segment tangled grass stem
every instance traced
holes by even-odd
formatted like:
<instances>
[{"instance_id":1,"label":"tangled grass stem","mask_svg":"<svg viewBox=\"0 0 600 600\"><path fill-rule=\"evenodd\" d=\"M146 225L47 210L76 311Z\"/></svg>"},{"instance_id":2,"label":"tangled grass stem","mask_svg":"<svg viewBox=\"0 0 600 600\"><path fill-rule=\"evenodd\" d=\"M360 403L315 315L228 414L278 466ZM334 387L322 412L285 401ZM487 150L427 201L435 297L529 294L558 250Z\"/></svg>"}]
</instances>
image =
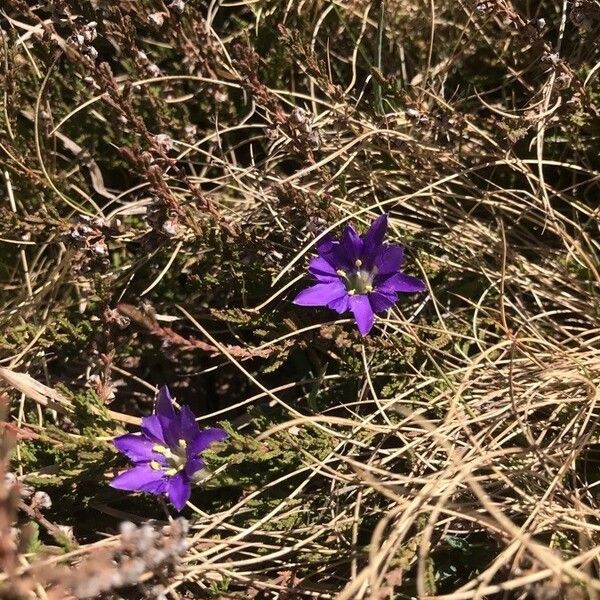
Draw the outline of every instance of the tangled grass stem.
<instances>
[{"instance_id":1,"label":"tangled grass stem","mask_svg":"<svg viewBox=\"0 0 600 600\"><path fill-rule=\"evenodd\" d=\"M0 390L10 401L0 425L0 596L23 598L106 597L382 600L411 597L474 600L484 598L599 598L598 520L600 339L599 266L600 6L597 0L521 2L490 0L282 2L271 0L233 3L147 0L143 3L13 0L0 10L0 164L5 202L0 201ZM178 407L206 427L227 430L227 443L207 449L183 521L174 520L160 498L112 489L109 482L126 468L110 440L134 432L153 409L153 390L168 383ZM327 239L339 240L349 224L362 234L387 213L386 243L405 249L402 273L426 283L426 291L376 305L360 338L347 314L323 307L296 307L292 301L311 284L305 270ZM362 256L344 272L347 296L371 294L381 282Z\"/></svg>"}]
</instances>

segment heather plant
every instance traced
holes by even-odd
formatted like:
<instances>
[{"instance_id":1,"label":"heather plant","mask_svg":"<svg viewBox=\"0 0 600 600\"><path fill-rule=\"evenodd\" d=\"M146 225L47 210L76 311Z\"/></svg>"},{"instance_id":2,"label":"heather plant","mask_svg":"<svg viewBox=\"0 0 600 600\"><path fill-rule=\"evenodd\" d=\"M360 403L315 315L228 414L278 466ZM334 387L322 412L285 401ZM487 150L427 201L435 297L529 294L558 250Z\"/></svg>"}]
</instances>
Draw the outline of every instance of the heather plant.
<instances>
[{"instance_id":1,"label":"heather plant","mask_svg":"<svg viewBox=\"0 0 600 600\"><path fill-rule=\"evenodd\" d=\"M597 0L520 2L505 0L336 0L292 1L142 0L13 0L0 5L0 399L0 598L312 598L354 600L417 598L596 598L600 590L597 532L599 336L600 6Z\"/></svg>"}]
</instances>

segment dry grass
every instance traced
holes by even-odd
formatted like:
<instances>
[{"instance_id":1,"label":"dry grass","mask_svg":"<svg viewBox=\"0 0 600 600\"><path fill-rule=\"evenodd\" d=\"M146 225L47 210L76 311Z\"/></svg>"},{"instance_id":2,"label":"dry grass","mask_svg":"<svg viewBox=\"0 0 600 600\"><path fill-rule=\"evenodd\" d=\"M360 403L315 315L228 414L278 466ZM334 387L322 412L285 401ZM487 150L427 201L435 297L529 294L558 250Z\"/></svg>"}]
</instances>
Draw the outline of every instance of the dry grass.
<instances>
[{"instance_id":1,"label":"dry grass","mask_svg":"<svg viewBox=\"0 0 600 600\"><path fill-rule=\"evenodd\" d=\"M39 523L38 544L21 544L18 562L0 576L7 597L83 597L77 565L100 565L116 584L95 589L111 597L392 599L397 598L599 598L598 418L600 372L599 262L600 6L596 0L527 2L401 2L189 2L181 14L177 3L19 2L1 11L3 87L0 151L5 193L0 212L0 372L13 403L2 431L18 437L12 468L24 482L49 492L55 506L46 514L22 498L18 524ZM154 386L169 382L206 424L227 418L237 432L228 451L211 458L212 472L188 508L187 552L161 563L148 558L137 581L123 574L115 549L133 561L119 532L119 522L169 521L167 507L107 490L107 480L120 466L110 449L109 438L147 413ZM351 222L365 226L382 210L390 213L392 238L408 246L408 270L428 280L428 294L403 301L376 322L375 334L364 340L332 313L297 310L290 303L319 234ZM16 520L0 503L0 524ZM66 542L60 535L70 523L75 531ZM15 558L2 542L0 560ZM82 506L61 503L71 493Z\"/></svg>"}]
</instances>

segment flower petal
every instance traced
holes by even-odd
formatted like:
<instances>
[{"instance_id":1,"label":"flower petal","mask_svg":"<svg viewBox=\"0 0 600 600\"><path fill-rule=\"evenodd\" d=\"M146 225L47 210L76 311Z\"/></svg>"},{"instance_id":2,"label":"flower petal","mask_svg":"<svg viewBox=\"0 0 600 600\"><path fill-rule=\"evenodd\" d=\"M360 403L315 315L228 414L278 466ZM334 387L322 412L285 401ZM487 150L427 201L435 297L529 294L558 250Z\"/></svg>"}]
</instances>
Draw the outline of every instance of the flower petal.
<instances>
[{"instance_id":1,"label":"flower petal","mask_svg":"<svg viewBox=\"0 0 600 600\"><path fill-rule=\"evenodd\" d=\"M214 443L223 442L228 438L228 434L224 430L217 428L207 428L197 433L195 438L188 447L188 456L194 456L207 449Z\"/></svg>"},{"instance_id":2,"label":"flower petal","mask_svg":"<svg viewBox=\"0 0 600 600\"><path fill-rule=\"evenodd\" d=\"M361 257L363 252L363 242L362 240L352 225L348 225L345 229L340 242L338 246L333 249L333 255L340 264L340 266L344 267L347 269L355 269L355 261Z\"/></svg>"},{"instance_id":3,"label":"flower petal","mask_svg":"<svg viewBox=\"0 0 600 600\"><path fill-rule=\"evenodd\" d=\"M384 278L379 282L377 277L375 280L375 284L379 292L388 293L394 292L413 293L426 291L427 288L425 284L421 279L402 273L397 273L385 278Z\"/></svg>"},{"instance_id":4,"label":"flower petal","mask_svg":"<svg viewBox=\"0 0 600 600\"><path fill-rule=\"evenodd\" d=\"M117 437L112 440L117 449L135 463L142 462L148 462L152 460L157 460L161 461L164 457L152 450L156 442L142 435L132 434L126 434Z\"/></svg>"},{"instance_id":5,"label":"flower petal","mask_svg":"<svg viewBox=\"0 0 600 600\"><path fill-rule=\"evenodd\" d=\"M189 499L191 494L191 484L189 480L182 471L168 479L167 488L167 494L170 501L177 511L181 511Z\"/></svg>"},{"instance_id":6,"label":"flower petal","mask_svg":"<svg viewBox=\"0 0 600 600\"><path fill-rule=\"evenodd\" d=\"M326 306L328 303L340 298L347 294L345 287L341 281L337 280L326 283L319 283L308 288L300 292L293 301L294 304L302 306Z\"/></svg>"},{"instance_id":7,"label":"flower petal","mask_svg":"<svg viewBox=\"0 0 600 600\"><path fill-rule=\"evenodd\" d=\"M169 390L167 386L162 386L159 391L157 397L156 401L155 410L156 415L162 416L166 418L171 419L175 417L175 409L173 405L173 401Z\"/></svg>"},{"instance_id":8,"label":"flower petal","mask_svg":"<svg viewBox=\"0 0 600 600\"><path fill-rule=\"evenodd\" d=\"M377 268L380 274L386 274L398 272L405 259L404 249L400 246L396 245L386 245L375 260L374 264Z\"/></svg>"},{"instance_id":9,"label":"flower petal","mask_svg":"<svg viewBox=\"0 0 600 600\"><path fill-rule=\"evenodd\" d=\"M185 469L185 473L188 479L192 480L195 474L203 468L205 464L201 458L191 458L186 462Z\"/></svg>"},{"instance_id":10,"label":"flower petal","mask_svg":"<svg viewBox=\"0 0 600 600\"><path fill-rule=\"evenodd\" d=\"M364 249L363 253L366 258L373 257L382 245L388 225L388 217L386 213L377 218L371 225L363 237Z\"/></svg>"},{"instance_id":11,"label":"flower petal","mask_svg":"<svg viewBox=\"0 0 600 600\"><path fill-rule=\"evenodd\" d=\"M140 428L144 436L145 436L158 443L165 443L163 431L161 421L158 416L150 416L148 417L142 417L141 422Z\"/></svg>"},{"instance_id":12,"label":"flower petal","mask_svg":"<svg viewBox=\"0 0 600 600\"><path fill-rule=\"evenodd\" d=\"M346 265L345 260L343 264L341 264L337 257L336 252L340 244L338 241L331 241L324 244L319 244L317 247L318 254L320 258L324 259L335 271L341 267Z\"/></svg>"},{"instance_id":13,"label":"flower petal","mask_svg":"<svg viewBox=\"0 0 600 600\"><path fill-rule=\"evenodd\" d=\"M199 433L199 427L196 421L194 414L188 406L184 405L181 409L179 415L179 423L180 435L188 444L192 442Z\"/></svg>"},{"instance_id":14,"label":"flower petal","mask_svg":"<svg viewBox=\"0 0 600 600\"><path fill-rule=\"evenodd\" d=\"M339 242L336 241L330 233L326 233L316 244L316 249L318 254L323 254L331 252L332 250Z\"/></svg>"},{"instance_id":15,"label":"flower petal","mask_svg":"<svg viewBox=\"0 0 600 600\"><path fill-rule=\"evenodd\" d=\"M157 494L164 492L166 488L166 476L162 470L156 470L147 465L138 465L129 470L122 473L116 477L110 482L110 486L117 489L132 491L142 491Z\"/></svg>"},{"instance_id":16,"label":"flower petal","mask_svg":"<svg viewBox=\"0 0 600 600\"><path fill-rule=\"evenodd\" d=\"M353 312L360 334L363 336L367 335L371 329L374 323L374 314L367 295L359 295L355 296L350 296L349 301L350 310Z\"/></svg>"},{"instance_id":17,"label":"flower petal","mask_svg":"<svg viewBox=\"0 0 600 600\"><path fill-rule=\"evenodd\" d=\"M328 308L335 310L339 315L349 310L349 300L350 296L347 294L332 301L327 304Z\"/></svg>"},{"instance_id":18,"label":"flower petal","mask_svg":"<svg viewBox=\"0 0 600 600\"><path fill-rule=\"evenodd\" d=\"M146 417L142 417L140 429L144 435L158 443L171 447L177 445L179 437L179 419L175 416L171 419L158 415Z\"/></svg>"},{"instance_id":19,"label":"flower petal","mask_svg":"<svg viewBox=\"0 0 600 600\"><path fill-rule=\"evenodd\" d=\"M370 304L374 313L382 312L385 311L395 304L397 297L395 293L387 293L379 291L375 291L368 294Z\"/></svg>"},{"instance_id":20,"label":"flower petal","mask_svg":"<svg viewBox=\"0 0 600 600\"><path fill-rule=\"evenodd\" d=\"M318 280L322 282L327 282L333 280L339 280L339 276L336 271L335 267L327 260L320 256L315 258L311 259L308 269L311 274Z\"/></svg>"}]
</instances>

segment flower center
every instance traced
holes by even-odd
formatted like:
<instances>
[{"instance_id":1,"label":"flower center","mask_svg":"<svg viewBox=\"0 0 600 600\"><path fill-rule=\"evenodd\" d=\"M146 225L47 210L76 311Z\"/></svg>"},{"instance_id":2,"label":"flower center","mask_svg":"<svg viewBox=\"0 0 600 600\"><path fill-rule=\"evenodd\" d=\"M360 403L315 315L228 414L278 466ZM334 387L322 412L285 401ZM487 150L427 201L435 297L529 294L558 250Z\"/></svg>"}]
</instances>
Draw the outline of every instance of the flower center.
<instances>
[{"instance_id":1,"label":"flower center","mask_svg":"<svg viewBox=\"0 0 600 600\"><path fill-rule=\"evenodd\" d=\"M167 459L167 465L162 465L156 461L151 461L150 466L156 470L164 470L166 474L171 476L184 469L187 461L186 448L187 445L185 440L179 439L177 448L173 449L156 443L152 448L154 452L161 454Z\"/></svg>"},{"instance_id":2,"label":"flower center","mask_svg":"<svg viewBox=\"0 0 600 600\"><path fill-rule=\"evenodd\" d=\"M364 294L374 291L373 280L378 271L377 267L374 267L370 270L362 269L362 260L358 259L355 262L355 269L351 271L346 271L342 269L338 269L337 273L342 279L347 290L350 295L359 294L359 295Z\"/></svg>"}]
</instances>

